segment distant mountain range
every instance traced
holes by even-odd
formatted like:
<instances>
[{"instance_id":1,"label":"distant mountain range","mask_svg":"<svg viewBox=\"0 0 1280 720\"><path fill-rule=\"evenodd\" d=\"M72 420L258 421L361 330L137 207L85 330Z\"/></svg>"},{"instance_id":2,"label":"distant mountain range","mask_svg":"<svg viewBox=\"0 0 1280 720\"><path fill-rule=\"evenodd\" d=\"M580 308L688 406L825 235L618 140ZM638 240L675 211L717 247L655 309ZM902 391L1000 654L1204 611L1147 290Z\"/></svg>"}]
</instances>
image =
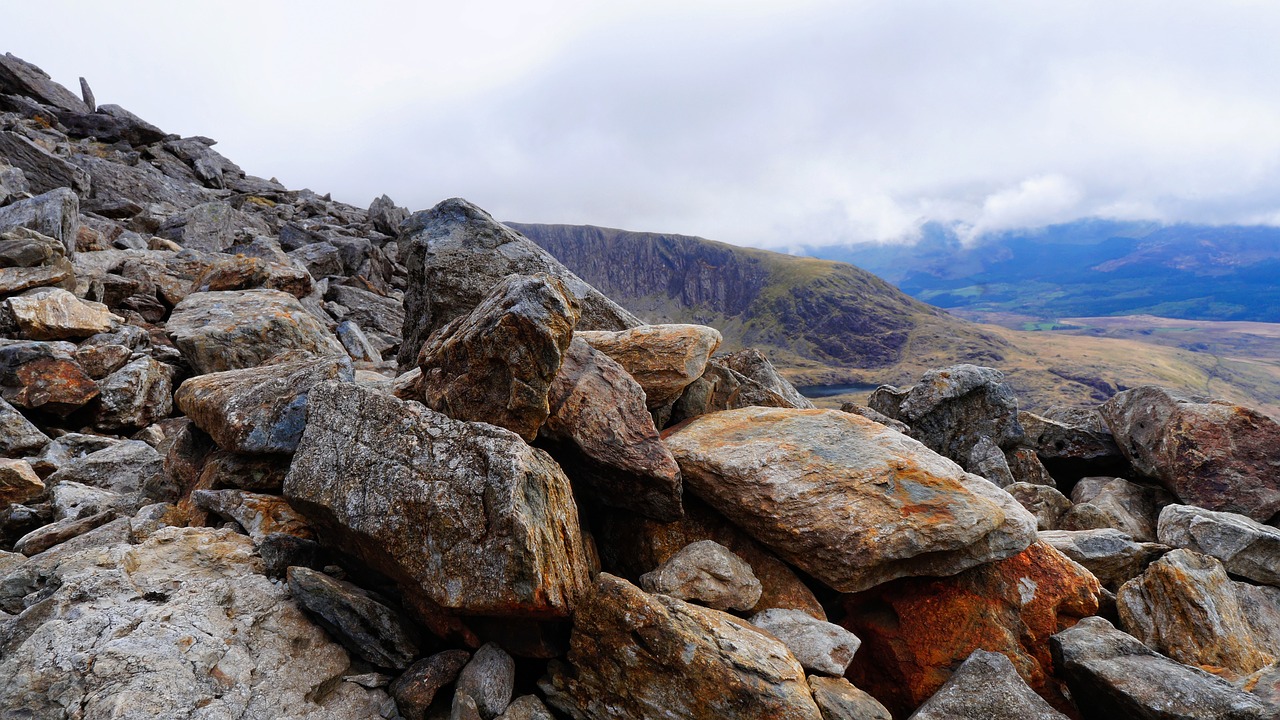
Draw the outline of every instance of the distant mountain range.
<instances>
[{"instance_id":1,"label":"distant mountain range","mask_svg":"<svg viewBox=\"0 0 1280 720\"><path fill-rule=\"evenodd\" d=\"M1084 220L1031 231L1008 232L982 238L975 244L965 246L951 230L935 225L926 226L923 239L912 245L865 244L803 248L804 254L852 263L888 280L908 294L939 307L1057 317L1146 314L1173 318L1280 322L1280 228L1260 226L1162 225L1147 223Z\"/></svg>"}]
</instances>

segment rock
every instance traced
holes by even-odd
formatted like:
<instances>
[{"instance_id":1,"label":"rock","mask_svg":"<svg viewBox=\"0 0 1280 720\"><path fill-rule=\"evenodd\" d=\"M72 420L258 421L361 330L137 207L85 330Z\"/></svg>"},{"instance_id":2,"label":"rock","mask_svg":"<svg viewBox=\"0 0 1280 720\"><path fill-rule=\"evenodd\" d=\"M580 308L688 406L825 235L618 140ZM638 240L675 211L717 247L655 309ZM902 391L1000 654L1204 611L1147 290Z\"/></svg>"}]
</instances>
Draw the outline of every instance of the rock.
<instances>
[{"instance_id":1,"label":"rock","mask_svg":"<svg viewBox=\"0 0 1280 720\"><path fill-rule=\"evenodd\" d=\"M167 206L183 210L214 199L211 193L185 179L177 180L168 177L160 170L145 162L129 165L88 154L77 154L69 158L71 162L87 172L92 180L89 194L81 196L82 209L105 217L128 218L146 217L145 230L159 229L160 221L172 211ZM163 215L143 213L144 208L163 209Z\"/></svg>"},{"instance_id":2,"label":"rock","mask_svg":"<svg viewBox=\"0 0 1280 720\"><path fill-rule=\"evenodd\" d=\"M1095 529L1099 527L1106 527L1118 529L1139 541L1154 541L1156 537L1156 521L1162 507L1175 501L1172 495L1162 488L1140 485L1120 478L1100 477L1087 477L1080 480L1072 490L1072 500L1077 506L1063 518L1062 529Z\"/></svg>"},{"instance_id":3,"label":"rock","mask_svg":"<svg viewBox=\"0 0 1280 720\"><path fill-rule=\"evenodd\" d=\"M662 441L645 404L645 393L638 383L615 361L580 339L574 339L563 356L564 360L548 391L549 416L539 431L539 439L559 461L579 489L606 504L636 512L659 521L672 521L683 515L680 468Z\"/></svg>"},{"instance_id":4,"label":"rock","mask_svg":"<svg viewBox=\"0 0 1280 720\"><path fill-rule=\"evenodd\" d=\"M64 87L52 81L49 75L35 65L15 56L11 53L6 53L0 60L0 92L33 98L40 103L76 113L92 112L85 103Z\"/></svg>"},{"instance_id":5,"label":"rock","mask_svg":"<svg viewBox=\"0 0 1280 720\"><path fill-rule=\"evenodd\" d=\"M237 522L256 543L260 543L270 534L286 534L305 539L312 539L312 533L304 518L299 514L280 496L243 491L238 489L208 490L200 489L192 492L192 499L199 508Z\"/></svg>"},{"instance_id":6,"label":"rock","mask_svg":"<svg viewBox=\"0 0 1280 720\"><path fill-rule=\"evenodd\" d=\"M1123 453L1140 473L1159 481L1183 502L1211 510L1239 513L1264 523L1280 509L1280 456L1274 451L1280 444L1280 424L1255 410L1221 401L1200 401L1179 397L1161 388L1148 386L1121 392L1103 405L1101 411Z\"/></svg>"},{"instance_id":7,"label":"rock","mask_svg":"<svg viewBox=\"0 0 1280 720\"><path fill-rule=\"evenodd\" d=\"M1050 545L1094 574L1105 587L1114 591L1127 581L1137 576L1154 560L1169 549L1167 546L1148 542L1137 542L1115 528L1071 531L1061 530L1042 531L1038 533L1039 540Z\"/></svg>"},{"instance_id":8,"label":"rock","mask_svg":"<svg viewBox=\"0 0 1280 720\"><path fill-rule=\"evenodd\" d=\"M174 367L145 356L131 362L99 382L100 390L94 410L95 426L106 431L134 430L148 426L170 415L173 410L173 392L172 381L176 373Z\"/></svg>"},{"instance_id":9,"label":"rock","mask_svg":"<svg viewBox=\"0 0 1280 720\"><path fill-rule=\"evenodd\" d=\"M1117 594L1117 607L1122 628L1147 646L1185 664L1194 665L1232 680L1240 679L1275 662L1277 658L1254 637L1245 614L1236 597L1234 585L1217 559L1178 548L1150 565L1142 576L1126 583Z\"/></svg>"},{"instance_id":10,"label":"rock","mask_svg":"<svg viewBox=\"0 0 1280 720\"><path fill-rule=\"evenodd\" d=\"M18 168L11 166L0 160L0 207L8 204L23 197L29 193L30 188L22 171Z\"/></svg>"},{"instance_id":11,"label":"rock","mask_svg":"<svg viewBox=\"0 0 1280 720\"><path fill-rule=\"evenodd\" d=\"M911 720L1067 720L1067 716L1058 712L1031 690L1017 673L1008 658L999 653L976 649L937 692L911 716Z\"/></svg>"},{"instance_id":12,"label":"rock","mask_svg":"<svg viewBox=\"0 0 1280 720\"><path fill-rule=\"evenodd\" d=\"M471 697L475 702L477 711L483 720L491 720L504 712L512 699L515 677L514 659L494 643L487 643L478 649L457 678L456 693Z\"/></svg>"},{"instance_id":13,"label":"rock","mask_svg":"<svg viewBox=\"0 0 1280 720\"><path fill-rule=\"evenodd\" d=\"M75 360L90 377L96 380L101 380L106 378L129 363L133 355L133 350L124 345L108 344L106 345L82 346L76 349L74 356ZM170 410L172 409L170 397Z\"/></svg>"},{"instance_id":14,"label":"rock","mask_svg":"<svg viewBox=\"0 0 1280 720\"><path fill-rule=\"evenodd\" d=\"M1183 548L1215 557L1222 562L1227 572L1260 583L1280 587L1280 530L1257 522L1238 514L1211 511L1191 506L1174 504L1164 508L1159 517L1158 534L1160 542L1173 547Z\"/></svg>"},{"instance_id":15,"label":"rock","mask_svg":"<svg viewBox=\"0 0 1280 720\"><path fill-rule=\"evenodd\" d=\"M44 194L64 187L80 193L87 193L90 188L91 179L89 174L82 169L49 151L22 135L12 132L0 132L0 157L4 157L9 163L21 169L27 182L33 191Z\"/></svg>"},{"instance_id":16,"label":"rock","mask_svg":"<svg viewBox=\"0 0 1280 720\"><path fill-rule=\"evenodd\" d=\"M357 586L303 567L289 567L287 575L289 587L298 603L316 618L318 623L352 652L375 666L400 670L407 668L421 652L415 629L408 620Z\"/></svg>"},{"instance_id":17,"label":"rock","mask_svg":"<svg viewBox=\"0 0 1280 720\"><path fill-rule=\"evenodd\" d=\"M712 412L751 406L774 407L796 407L793 403L755 381L713 360L708 362L703 374L688 385L672 407L669 423L674 423Z\"/></svg>"},{"instance_id":18,"label":"rock","mask_svg":"<svg viewBox=\"0 0 1280 720\"><path fill-rule=\"evenodd\" d=\"M826 620L827 616L813 593L788 566L749 537L734 525L695 498L687 497L684 517L672 522L661 522L625 512L604 513L595 537L604 564L611 573L622 574L637 582L642 575L657 568L686 546L704 540L714 540L748 563L762 587L761 600L749 611L757 612L776 607L798 609L820 620Z\"/></svg>"},{"instance_id":19,"label":"rock","mask_svg":"<svg viewBox=\"0 0 1280 720\"><path fill-rule=\"evenodd\" d=\"M90 454L119 444L121 440L104 436L80 433L65 433L49 443L38 455L28 458L36 472L43 477L47 477L61 468Z\"/></svg>"},{"instance_id":20,"label":"rock","mask_svg":"<svg viewBox=\"0 0 1280 720\"><path fill-rule=\"evenodd\" d=\"M1017 482L1004 489L1029 512L1036 517L1038 530L1054 530L1059 528L1062 519L1072 506L1071 501L1054 488L1045 485Z\"/></svg>"},{"instance_id":21,"label":"rock","mask_svg":"<svg viewBox=\"0 0 1280 720\"><path fill-rule=\"evenodd\" d=\"M184 248L211 253L220 253L232 247L236 241L238 213L227 202L215 201L197 205L174 217L160 229L159 235L175 242Z\"/></svg>"},{"instance_id":22,"label":"rock","mask_svg":"<svg viewBox=\"0 0 1280 720\"><path fill-rule=\"evenodd\" d=\"M8 344L0 343L0 393L7 402L20 408L65 416L85 405L99 394L98 386L71 357L75 347L67 343L20 342Z\"/></svg>"},{"instance_id":23,"label":"rock","mask_svg":"<svg viewBox=\"0 0 1280 720\"><path fill-rule=\"evenodd\" d=\"M527 446L514 433L484 424L452 420L417 403L402 401L366 387L332 382L316 386L310 393L307 425L283 489L291 504L307 516L323 543L341 548L403 584L406 591L447 609L478 615L564 617L572 611L574 601L587 585L587 557L568 480L547 454Z\"/></svg>"},{"instance_id":24,"label":"rock","mask_svg":"<svg viewBox=\"0 0 1280 720\"><path fill-rule=\"evenodd\" d=\"M141 441L128 440L119 442L69 461L45 480L51 485L69 481L104 489L124 495L133 494L148 494L157 477L164 473L164 460L152 447Z\"/></svg>"},{"instance_id":25,"label":"rock","mask_svg":"<svg viewBox=\"0 0 1280 720\"><path fill-rule=\"evenodd\" d=\"M1035 520L1004 491L931 452L921 444L872 421L839 411L762 408L745 408L698 417L665 434L664 440L680 465L687 488L785 559L838 591L854 592L906 575L945 575L1021 552L1034 538Z\"/></svg>"},{"instance_id":26,"label":"rock","mask_svg":"<svg viewBox=\"0 0 1280 720\"><path fill-rule=\"evenodd\" d=\"M55 340L87 337L94 334L111 330L113 321L122 319L112 315L105 305L81 300L65 290L54 288L43 288L21 296L10 297L4 301L3 306L13 318L22 334L28 338L38 340Z\"/></svg>"},{"instance_id":27,"label":"rock","mask_svg":"<svg viewBox=\"0 0 1280 720\"><path fill-rule=\"evenodd\" d=\"M71 481L62 481L52 488L51 496L56 520L79 519L113 510L118 515L128 515L139 506L137 499L104 489L92 487Z\"/></svg>"},{"instance_id":28,"label":"rock","mask_svg":"<svg viewBox=\"0 0 1280 720\"><path fill-rule=\"evenodd\" d=\"M289 294L266 288L238 291L195 293L188 296L175 307L166 326L167 332L197 374L257 367L285 351L300 350L319 356L347 355L335 338Z\"/></svg>"},{"instance_id":29,"label":"rock","mask_svg":"<svg viewBox=\"0 0 1280 720\"><path fill-rule=\"evenodd\" d=\"M841 411L856 414L906 434L910 434L910 428L905 424L869 407L850 402L846 402L841 405ZM986 441L990 442L989 437Z\"/></svg>"},{"instance_id":30,"label":"rock","mask_svg":"<svg viewBox=\"0 0 1280 720\"><path fill-rule=\"evenodd\" d=\"M0 231L13 228L24 227L59 241L63 247L65 257L70 258L75 255L76 241L79 225L79 204L77 194L68 188L59 188L0 208Z\"/></svg>"},{"instance_id":31,"label":"rock","mask_svg":"<svg viewBox=\"0 0 1280 720\"><path fill-rule=\"evenodd\" d=\"M250 539L228 531L171 527L158 530L140 545L117 544L90 548L63 557L50 582L56 589L9 623L0 660L0 707L25 709L33 717L61 717L69 706L89 717L112 717L128 720L163 717L241 717L363 719L377 716L387 694L340 681L351 665L347 653L307 619L288 597L288 588L263 577Z\"/></svg>"},{"instance_id":32,"label":"rock","mask_svg":"<svg viewBox=\"0 0 1280 720\"><path fill-rule=\"evenodd\" d=\"M842 677L862 641L839 625L818 620L801 611L778 608L773 608L752 616L749 622L781 640L807 671Z\"/></svg>"},{"instance_id":33,"label":"rock","mask_svg":"<svg viewBox=\"0 0 1280 720\"><path fill-rule=\"evenodd\" d=\"M814 408L813 404L798 391L791 383L781 376L763 353L753 347L717 358L723 365L739 373L785 399L790 407L803 408Z\"/></svg>"},{"instance_id":34,"label":"rock","mask_svg":"<svg viewBox=\"0 0 1280 720\"><path fill-rule=\"evenodd\" d=\"M91 115L78 117L83 118L89 117L94 118L94 134L100 141L109 143L124 141L135 147L151 144L163 140L166 136L163 130L147 122L124 108L114 104L103 104ZM64 125L68 122L62 119Z\"/></svg>"},{"instance_id":35,"label":"rock","mask_svg":"<svg viewBox=\"0 0 1280 720\"><path fill-rule=\"evenodd\" d=\"M1017 448L1007 454L1008 465L1015 482L1019 482L1056 488L1057 484L1037 456L1034 450L1027 448Z\"/></svg>"},{"instance_id":36,"label":"rock","mask_svg":"<svg viewBox=\"0 0 1280 720\"><path fill-rule=\"evenodd\" d=\"M989 437L983 436L975 444L971 450L965 466L972 472L989 480L1000 487L1007 488L1015 482L1010 466L1003 451Z\"/></svg>"},{"instance_id":37,"label":"rock","mask_svg":"<svg viewBox=\"0 0 1280 720\"><path fill-rule=\"evenodd\" d=\"M823 720L892 720L892 714L873 697L854 686L845 679L810 675L808 679L814 699L820 710Z\"/></svg>"},{"instance_id":38,"label":"rock","mask_svg":"<svg viewBox=\"0 0 1280 720\"><path fill-rule=\"evenodd\" d=\"M45 484L25 460L0 458L0 506L6 506L12 503L20 504L37 498L45 493Z\"/></svg>"},{"instance_id":39,"label":"rock","mask_svg":"<svg viewBox=\"0 0 1280 720\"><path fill-rule=\"evenodd\" d=\"M973 448L984 435L1003 449L1010 449L1024 435L1017 419L1017 401L1011 388L1003 382L1004 374L995 369L962 364L943 369L926 371L918 383L901 396L895 395L896 389L879 388L870 398L869 407L911 426L911 436L935 451L959 463L966 463Z\"/></svg>"},{"instance_id":40,"label":"rock","mask_svg":"<svg viewBox=\"0 0 1280 720\"><path fill-rule=\"evenodd\" d=\"M1018 419L1025 432L1024 442L1045 464L1051 473L1067 482L1076 477L1122 472L1127 463L1100 414L1095 408L1050 408L1041 415L1024 411L1018 414Z\"/></svg>"},{"instance_id":41,"label":"rock","mask_svg":"<svg viewBox=\"0 0 1280 720\"><path fill-rule=\"evenodd\" d=\"M204 264L206 268L192 280L192 291L200 292L221 291L261 288L279 290L300 298L308 296L314 287L312 277L304 270L285 264L270 262L251 257L210 253L201 253L185 250L176 257Z\"/></svg>"},{"instance_id":42,"label":"rock","mask_svg":"<svg viewBox=\"0 0 1280 720\"><path fill-rule=\"evenodd\" d=\"M0 456L13 457L34 454L47 445L51 440L31 423L17 410L0 397Z\"/></svg>"},{"instance_id":43,"label":"rock","mask_svg":"<svg viewBox=\"0 0 1280 720\"><path fill-rule=\"evenodd\" d=\"M514 700L503 714L497 720L554 720L554 718L539 698L533 695L524 695Z\"/></svg>"},{"instance_id":44,"label":"rock","mask_svg":"<svg viewBox=\"0 0 1280 720\"><path fill-rule=\"evenodd\" d=\"M596 349L618 362L644 389L648 407L653 410L673 403L688 385L703 374L709 357L721 343L721 334L716 330L704 325L648 325L615 332L603 331L582 331L576 335Z\"/></svg>"},{"instance_id":45,"label":"rock","mask_svg":"<svg viewBox=\"0 0 1280 720\"><path fill-rule=\"evenodd\" d=\"M512 431L531 443L549 413L548 393L569 345L580 313L562 283L544 274L528 276L512 275L495 284L470 313L458 317L426 338L417 361L423 372L420 386L426 406L459 420L486 422Z\"/></svg>"},{"instance_id":46,"label":"rock","mask_svg":"<svg viewBox=\"0 0 1280 720\"><path fill-rule=\"evenodd\" d=\"M454 682L462 669L470 659L470 653L464 650L446 650L415 662L389 686L389 691L396 702L400 713L407 720L425 720L428 709L441 689Z\"/></svg>"},{"instance_id":47,"label":"rock","mask_svg":"<svg viewBox=\"0 0 1280 720\"><path fill-rule=\"evenodd\" d=\"M360 323L361 327L388 337L399 338L405 318L405 312L402 303L394 297L387 297L361 288L338 284L331 286L325 294L326 299L336 302L346 309L343 319Z\"/></svg>"},{"instance_id":48,"label":"rock","mask_svg":"<svg viewBox=\"0 0 1280 720\"><path fill-rule=\"evenodd\" d=\"M749 610L759 601L762 589L748 564L721 545L710 540L704 540L689 545L673 555L656 569L640 577L640 585L646 592L659 593L680 599L694 602L719 610Z\"/></svg>"},{"instance_id":49,"label":"rock","mask_svg":"<svg viewBox=\"0 0 1280 720\"><path fill-rule=\"evenodd\" d=\"M72 517L57 521L34 530L17 540L13 547L14 551L29 556L35 556L53 547L83 535L110 522L116 518L115 511L105 511L92 516L81 518Z\"/></svg>"},{"instance_id":50,"label":"rock","mask_svg":"<svg viewBox=\"0 0 1280 720\"><path fill-rule=\"evenodd\" d=\"M577 720L591 720L624 717L637 719L679 717L694 720L720 720L728 717L819 720L820 714L811 697L801 666L781 643L733 616L661 595L649 595L624 580L603 573L597 578L595 590L576 612L567 665L553 661L540 685L551 706Z\"/></svg>"},{"instance_id":51,"label":"rock","mask_svg":"<svg viewBox=\"0 0 1280 720\"><path fill-rule=\"evenodd\" d=\"M353 361L378 362L382 360L381 355L373 346L368 338L358 324L349 319L338 324L335 330L335 335Z\"/></svg>"},{"instance_id":52,"label":"rock","mask_svg":"<svg viewBox=\"0 0 1280 720\"><path fill-rule=\"evenodd\" d=\"M51 286L58 286L65 289L69 286L74 288L74 269L65 258L60 258L52 264L35 267L8 267L0 268L0 295L9 295L19 293L30 289ZM0 243L5 241L0 238Z\"/></svg>"},{"instance_id":53,"label":"rock","mask_svg":"<svg viewBox=\"0 0 1280 720\"><path fill-rule=\"evenodd\" d=\"M399 242L401 260L409 272L404 306L406 314L402 343L397 358L402 371L412 366L425 339L439 328L474 308L493 285L509 274L545 273L560 280L578 303L581 311L580 330L616 330L641 325L640 321L579 278L530 240L493 220L486 212L464 200L456 198L444 201L430 210L414 213L401 227Z\"/></svg>"},{"instance_id":54,"label":"rock","mask_svg":"<svg viewBox=\"0 0 1280 720\"><path fill-rule=\"evenodd\" d=\"M29 228L18 226L0 231L0 268L32 268L49 265L66 259L66 249L61 241Z\"/></svg>"},{"instance_id":55,"label":"rock","mask_svg":"<svg viewBox=\"0 0 1280 720\"><path fill-rule=\"evenodd\" d=\"M374 199L368 210L368 218L375 230L389 236L395 237L399 232L400 225L410 216L407 209L396 206L390 197L384 194L378 198Z\"/></svg>"},{"instance_id":56,"label":"rock","mask_svg":"<svg viewBox=\"0 0 1280 720\"><path fill-rule=\"evenodd\" d=\"M1089 617L1051 638L1055 666L1065 679L1075 702L1085 718L1135 718L1141 720L1193 719L1250 720L1272 717L1259 699L1204 671L1178 663L1149 649L1136 639L1116 629L1102 617Z\"/></svg>"},{"instance_id":57,"label":"rock","mask_svg":"<svg viewBox=\"0 0 1280 720\"><path fill-rule=\"evenodd\" d=\"M353 381L354 375L350 361L345 356L306 359L243 369L211 373L187 379L179 388L174 398L180 410L213 438L222 449L239 453L258 454L272 453L291 454L296 448L305 426L305 411L309 391L318 384L330 380Z\"/></svg>"},{"instance_id":58,"label":"rock","mask_svg":"<svg viewBox=\"0 0 1280 720\"><path fill-rule=\"evenodd\" d=\"M228 488L236 488L249 491L279 494L283 486L283 481L289 469L289 457L280 455L246 455L218 450L206 457L200 473L211 487Z\"/></svg>"},{"instance_id":59,"label":"rock","mask_svg":"<svg viewBox=\"0 0 1280 720\"><path fill-rule=\"evenodd\" d=\"M950 578L903 578L846 599L847 616L842 623L863 641L846 675L852 682L871 693L897 715L907 715L937 692L961 662L978 648L1007 655L1024 682L1060 710L1068 707L1055 679L1048 638L1081 618L1098 613L1101 586L1092 574L1043 542L1036 542L1018 556L978 566Z\"/></svg>"}]
</instances>

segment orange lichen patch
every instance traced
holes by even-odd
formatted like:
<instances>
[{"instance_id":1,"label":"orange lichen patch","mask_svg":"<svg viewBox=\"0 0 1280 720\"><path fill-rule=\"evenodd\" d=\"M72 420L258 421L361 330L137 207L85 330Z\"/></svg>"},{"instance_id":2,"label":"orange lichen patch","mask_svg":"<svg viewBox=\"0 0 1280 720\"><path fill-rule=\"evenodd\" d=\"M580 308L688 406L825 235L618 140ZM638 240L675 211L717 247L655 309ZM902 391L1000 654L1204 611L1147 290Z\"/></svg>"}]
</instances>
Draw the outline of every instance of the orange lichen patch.
<instances>
[{"instance_id":1,"label":"orange lichen patch","mask_svg":"<svg viewBox=\"0 0 1280 720\"><path fill-rule=\"evenodd\" d=\"M1098 610L1099 582L1089 572L1043 542L1036 542L1023 552L1001 561L982 565L949 578L904 578L846 598L847 615L842 624L864 640L847 677L896 712L906 716L932 695L976 648L1005 654L1028 684L1055 706L1070 709L1053 677L1048 638Z\"/></svg>"}]
</instances>

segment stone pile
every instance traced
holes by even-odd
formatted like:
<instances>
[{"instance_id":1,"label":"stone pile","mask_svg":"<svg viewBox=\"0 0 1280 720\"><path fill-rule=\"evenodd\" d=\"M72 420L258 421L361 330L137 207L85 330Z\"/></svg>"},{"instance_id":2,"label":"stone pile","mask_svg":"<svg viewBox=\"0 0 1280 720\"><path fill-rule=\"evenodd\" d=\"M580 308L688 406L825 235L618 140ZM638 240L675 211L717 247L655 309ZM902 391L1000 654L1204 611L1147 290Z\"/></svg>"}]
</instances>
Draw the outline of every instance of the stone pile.
<instances>
[{"instance_id":1,"label":"stone pile","mask_svg":"<svg viewBox=\"0 0 1280 720\"><path fill-rule=\"evenodd\" d=\"M880 388L868 408L816 409L756 350L717 354L722 336L709 326L643 324L531 242L463 199L411 214L383 195L366 210L245 174L206 138L169 135L121 108L71 94L30 63L0 56L0 707L7 718L206 717L471 719L738 718L1265 718L1280 712L1280 529L1280 425L1246 408L1139 387L1094 408L1023 413L998 370L964 365L927 372L913 388Z\"/></svg>"}]
</instances>

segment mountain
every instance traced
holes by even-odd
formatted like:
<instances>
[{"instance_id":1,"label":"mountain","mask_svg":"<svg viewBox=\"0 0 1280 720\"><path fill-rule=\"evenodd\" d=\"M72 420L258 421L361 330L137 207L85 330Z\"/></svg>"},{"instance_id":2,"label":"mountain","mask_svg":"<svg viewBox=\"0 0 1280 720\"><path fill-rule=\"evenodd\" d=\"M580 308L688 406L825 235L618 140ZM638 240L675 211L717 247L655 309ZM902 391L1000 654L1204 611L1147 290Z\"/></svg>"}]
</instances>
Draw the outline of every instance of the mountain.
<instances>
[{"instance_id":1,"label":"mountain","mask_svg":"<svg viewBox=\"0 0 1280 720\"><path fill-rule=\"evenodd\" d=\"M887 279L912 296L938 306L990 312L1015 312L1043 317L1090 316L1144 314L1187 319L1280 322L1280 227L1252 226L1169 225L1089 219L1031 231L1007 232L984 237L975 243L965 244L952 231L935 225L927 226L920 242L908 245L861 244L803 248L806 254L853 263Z\"/></svg>"}]
</instances>

